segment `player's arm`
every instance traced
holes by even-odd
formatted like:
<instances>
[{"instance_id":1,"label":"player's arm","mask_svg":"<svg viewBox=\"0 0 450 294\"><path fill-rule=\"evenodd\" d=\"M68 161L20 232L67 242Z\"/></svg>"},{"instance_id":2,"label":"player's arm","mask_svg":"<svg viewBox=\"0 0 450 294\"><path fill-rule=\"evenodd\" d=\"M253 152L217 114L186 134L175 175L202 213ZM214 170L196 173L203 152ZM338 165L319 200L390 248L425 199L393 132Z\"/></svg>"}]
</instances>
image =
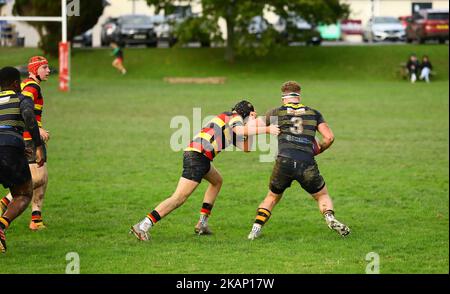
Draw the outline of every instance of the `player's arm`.
<instances>
[{"instance_id":1,"label":"player's arm","mask_svg":"<svg viewBox=\"0 0 450 294\"><path fill-rule=\"evenodd\" d=\"M249 136L261 134L268 134L277 135L281 132L277 124L270 119L273 117L273 109L266 114L265 119L261 118L261 117L250 119L246 125L241 127L236 127L233 130L236 134L245 136Z\"/></svg>"},{"instance_id":2,"label":"player's arm","mask_svg":"<svg viewBox=\"0 0 450 294\"><path fill-rule=\"evenodd\" d=\"M335 138L333 133L331 129L326 122L323 122L319 124L317 128L318 132L322 135L322 139L319 143L319 150L318 154L323 152L330 147L333 143Z\"/></svg>"},{"instance_id":3,"label":"player's arm","mask_svg":"<svg viewBox=\"0 0 450 294\"><path fill-rule=\"evenodd\" d=\"M280 131L279 132L279 127L276 125L262 126L250 125L246 125L244 126L237 126L233 128L233 131L239 136L249 136L261 134L267 134L278 135Z\"/></svg>"},{"instance_id":4,"label":"player's arm","mask_svg":"<svg viewBox=\"0 0 450 294\"><path fill-rule=\"evenodd\" d=\"M236 140L235 145L237 147L245 152L250 152L252 147L253 140L253 136L240 136L237 138L244 138L241 140ZM251 112L246 125L249 126L257 126L258 124L258 122L256 122L256 112Z\"/></svg>"},{"instance_id":5,"label":"player's arm","mask_svg":"<svg viewBox=\"0 0 450 294\"><path fill-rule=\"evenodd\" d=\"M253 136L245 136L243 140L237 141L235 145L237 147L241 150L245 152L250 152L252 147L253 141Z\"/></svg>"},{"instance_id":6,"label":"player's arm","mask_svg":"<svg viewBox=\"0 0 450 294\"><path fill-rule=\"evenodd\" d=\"M25 123L25 127L29 132L36 147L36 163L40 166L42 166L44 162L43 159L43 155L42 142L37 121L34 112L34 104L32 100L26 98L21 101L20 106L20 111Z\"/></svg>"}]
</instances>

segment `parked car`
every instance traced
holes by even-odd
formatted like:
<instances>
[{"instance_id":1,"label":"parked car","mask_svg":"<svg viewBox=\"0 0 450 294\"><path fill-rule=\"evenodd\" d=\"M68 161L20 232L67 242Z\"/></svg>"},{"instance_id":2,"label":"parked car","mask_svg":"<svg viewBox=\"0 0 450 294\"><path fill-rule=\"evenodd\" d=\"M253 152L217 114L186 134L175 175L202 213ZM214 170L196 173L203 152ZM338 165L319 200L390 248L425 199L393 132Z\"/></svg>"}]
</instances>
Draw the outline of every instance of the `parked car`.
<instances>
[{"instance_id":1,"label":"parked car","mask_svg":"<svg viewBox=\"0 0 450 294\"><path fill-rule=\"evenodd\" d=\"M406 31L407 35L407 42L411 42L416 40L420 43L423 43L427 40L437 40L441 43L445 43L446 40L449 40L449 10L444 10L427 9L423 10L419 10L415 15L414 14L412 20L408 24Z\"/></svg>"},{"instance_id":2,"label":"parked car","mask_svg":"<svg viewBox=\"0 0 450 294\"><path fill-rule=\"evenodd\" d=\"M202 17L197 15L193 15L178 23L174 27L174 31L176 38L176 40L183 44L194 43L198 44L202 47L210 47L212 42L218 43L221 39L220 35L220 29L216 21L207 17Z\"/></svg>"},{"instance_id":3,"label":"parked car","mask_svg":"<svg viewBox=\"0 0 450 294\"><path fill-rule=\"evenodd\" d=\"M113 34L116 29L117 25L117 19L119 18L110 17L102 24L101 31L101 45L104 46L109 46L109 45L113 40Z\"/></svg>"},{"instance_id":4,"label":"parked car","mask_svg":"<svg viewBox=\"0 0 450 294\"><path fill-rule=\"evenodd\" d=\"M407 27L409 22L411 22L412 18L412 16L402 16L398 17L398 18L402 25L405 30L406 30Z\"/></svg>"},{"instance_id":5,"label":"parked car","mask_svg":"<svg viewBox=\"0 0 450 294\"><path fill-rule=\"evenodd\" d=\"M285 21L285 27L281 34L282 37L288 44L296 42L303 42L307 45L312 45L317 46L322 44L322 38L319 31L315 28L309 23L298 15L289 15L288 19L279 18L281 22Z\"/></svg>"},{"instance_id":6,"label":"parked car","mask_svg":"<svg viewBox=\"0 0 450 294\"><path fill-rule=\"evenodd\" d=\"M174 37L173 27L169 22L166 16L162 15L154 15L150 17L157 37L158 42L162 41L163 42L167 42L171 48L174 44L175 44L177 40L175 36Z\"/></svg>"},{"instance_id":7,"label":"parked car","mask_svg":"<svg viewBox=\"0 0 450 294\"><path fill-rule=\"evenodd\" d=\"M406 39L406 35L405 30L401 23L397 18L393 17L374 17L368 22L363 33L363 42L374 41L402 41Z\"/></svg>"},{"instance_id":8,"label":"parked car","mask_svg":"<svg viewBox=\"0 0 450 294\"><path fill-rule=\"evenodd\" d=\"M262 35L269 27L269 25L267 21L264 17L260 16L256 16L251 19L247 29L249 34L256 36L256 39L261 39Z\"/></svg>"},{"instance_id":9,"label":"parked car","mask_svg":"<svg viewBox=\"0 0 450 294\"><path fill-rule=\"evenodd\" d=\"M76 36L72 39L72 43L76 46L77 45L83 47L92 47L92 29L89 29L89 30L77 36Z\"/></svg>"},{"instance_id":10,"label":"parked car","mask_svg":"<svg viewBox=\"0 0 450 294\"><path fill-rule=\"evenodd\" d=\"M192 13L191 6L187 5L173 5L169 11L171 13L166 16L158 15L153 16L152 19L156 33L158 37L158 41L167 42L170 48L178 42L185 44L192 43L198 43L202 47L210 47L212 42L217 42L218 40L219 27L217 22L207 17L203 17L198 14Z\"/></svg>"},{"instance_id":11,"label":"parked car","mask_svg":"<svg viewBox=\"0 0 450 294\"><path fill-rule=\"evenodd\" d=\"M146 15L131 14L129 15L123 15L117 18L117 21L113 24L111 24L111 28L110 41L114 41L122 45L145 45L149 47L157 47L157 38L152 21L150 17Z\"/></svg>"},{"instance_id":12,"label":"parked car","mask_svg":"<svg viewBox=\"0 0 450 294\"><path fill-rule=\"evenodd\" d=\"M167 42L170 47L174 45L178 42L177 31L180 24L189 19L197 16L192 13L192 9L190 5L170 5L166 10L167 15L156 15L150 16L157 36L158 41Z\"/></svg>"},{"instance_id":13,"label":"parked car","mask_svg":"<svg viewBox=\"0 0 450 294\"><path fill-rule=\"evenodd\" d=\"M299 16L294 14L289 14L287 18L279 17L277 21L273 25L275 30L279 33L280 42L287 44L302 42L300 43L306 43L306 45L314 45L316 46L322 44L322 39L319 31L305 20Z\"/></svg>"}]
</instances>

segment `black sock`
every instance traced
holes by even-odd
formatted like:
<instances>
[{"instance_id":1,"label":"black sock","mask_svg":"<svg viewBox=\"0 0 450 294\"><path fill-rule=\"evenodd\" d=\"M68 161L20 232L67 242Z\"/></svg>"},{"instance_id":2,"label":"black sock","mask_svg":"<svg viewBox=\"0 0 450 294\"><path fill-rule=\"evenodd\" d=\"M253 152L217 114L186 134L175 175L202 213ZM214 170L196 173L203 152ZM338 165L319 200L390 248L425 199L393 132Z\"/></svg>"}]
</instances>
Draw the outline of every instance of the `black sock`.
<instances>
[{"instance_id":1,"label":"black sock","mask_svg":"<svg viewBox=\"0 0 450 294\"><path fill-rule=\"evenodd\" d=\"M161 220L161 216L159 214L156 210L154 210L149 214L147 216L152 222L154 224L160 220Z\"/></svg>"},{"instance_id":2,"label":"black sock","mask_svg":"<svg viewBox=\"0 0 450 294\"><path fill-rule=\"evenodd\" d=\"M258 208L257 213L254 224L259 224L262 226L268 221L271 215L271 212L268 210L264 208Z\"/></svg>"},{"instance_id":3,"label":"black sock","mask_svg":"<svg viewBox=\"0 0 450 294\"><path fill-rule=\"evenodd\" d=\"M203 203L202 206L202 208L200 212L202 215L206 215L209 216L211 213L211 211L213 207L213 205L208 203Z\"/></svg>"}]
</instances>

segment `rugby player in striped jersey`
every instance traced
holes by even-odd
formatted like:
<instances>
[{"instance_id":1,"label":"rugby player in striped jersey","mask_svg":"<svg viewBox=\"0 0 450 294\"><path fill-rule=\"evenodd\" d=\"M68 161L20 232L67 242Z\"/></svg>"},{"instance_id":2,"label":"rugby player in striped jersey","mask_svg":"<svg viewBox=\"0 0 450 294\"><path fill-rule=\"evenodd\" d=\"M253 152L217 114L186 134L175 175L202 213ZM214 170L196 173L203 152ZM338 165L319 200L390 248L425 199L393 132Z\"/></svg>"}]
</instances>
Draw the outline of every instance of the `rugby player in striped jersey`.
<instances>
[{"instance_id":1,"label":"rugby player in striped jersey","mask_svg":"<svg viewBox=\"0 0 450 294\"><path fill-rule=\"evenodd\" d=\"M47 186L48 178L47 163L47 152L45 144L50 138L49 132L42 127L42 112L44 104L44 98L42 94L41 85L41 81L47 81L50 74L50 70L47 59L41 56L32 56L28 63L28 68L29 76L21 82L22 95L33 100L34 104L34 112L39 128L39 132L44 143L42 147L44 150L44 166L39 169L36 163L36 147L34 143L31 139L30 133L26 131L23 134L27 151L28 162L30 166L31 173L33 180L33 198L31 202L31 220L29 226L30 230L35 231L46 228L42 219L42 207L44 203L44 197ZM0 213L4 212L12 198L11 193L0 200Z\"/></svg>"},{"instance_id":2,"label":"rugby player in striped jersey","mask_svg":"<svg viewBox=\"0 0 450 294\"><path fill-rule=\"evenodd\" d=\"M213 159L223 150L229 146L233 145L246 152L250 152L252 141L252 135L263 134L279 135L279 129L277 125L259 126L247 123L256 119L256 113L254 107L250 102L243 100L234 106L231 111L224 112L216 116L197 134L189 145L184 151L183 166L183 171L177 187L174 193L168 198L162 202L153 210L140 222L132 226L130 232L140 240L145 241L149 239L149 231L158 221L183 204L199 185L203 178L210 183L205 193L198 223L195 227L195 233L202 235L206 235L211 234L208 224L208 219L214 204L222 185L223 180L218 170L212 164Z\"/></svg>"},{"instance_id":3,"label":"rugby player in striped jersey","mask_svg":"<svg viewBox=\"0 0 450 294\"><path fill-rule=\"evenodd\" d=\"M33 231L41 230L46 228L42 219L42 210L45 192L47 187L48 177L46 144L50 138L49 132L43 128L42 121L42 116L44 101L41 88L41 81L47 81L50 74L50 70L47 59L41 56L34 56L30 58L28 65L29 77L21 82L22 95L33 100L34 104L34 111L39 128L39 132L43 142L42 147L44 151L44 166L40 169L36 163L36 147L29 132L26 131L22 134L25 141L25 147L27 150L27 156L33 180L33 187L32 210L31 220L29 224L29 229ZM8 205L13 196L9 194L0 200L0 214L6 211Z\"/></svg>"},{"instance_id":4,"label":"rugby player in striped jersey","mask_svg":"<svg viewBox=\"0 0 450 294\"><path fill-rule=\"evenodd\" d=\"M267 112L265 121L258 117L256 125L267 125L274 121L278 123L281 131L278 137L278 156L270 179L269 190L266 197L259 206L253 227L247 238L251 240L259 238L263 225L270 219L273 209L281 199L285 190L295 181L317 201L320 210L329 228L335 231L342 236L347 236L350 232L349 228L335 218L333 203L324 180L320 174L319 169L314 157L328 149L334 141L334 134L320 112L300 103L301 89L300 85L294 81L288 81L281 86L281 94L282 106ZM318 144L315 137L317 131L322 135L322 140Z\"/></svg>"},{"instance_id":5,"label":"rugby player in striped jersey","mask_svg":"<svg viewBox=\"0 0 450 294\"><path fill-rule=\"evenodd\" d=\"M33 188L32 179L26 155L25 146L22 136L23 130L28 130L36 148L35 156L36 158L36 163L40 168L44 163L42 142L37 121L34 112L34 106L33 101L20 94L20 74L18 70L12 67L5 67L0 70L0 86L2 91L0 91L0 184L9 189L13 197L6 210L0 214L0 252L6 252L6 237L4 232L7 230L13 220L17 218L28 206L31 200L33 193Z\"/></svg>"}]
</instances>

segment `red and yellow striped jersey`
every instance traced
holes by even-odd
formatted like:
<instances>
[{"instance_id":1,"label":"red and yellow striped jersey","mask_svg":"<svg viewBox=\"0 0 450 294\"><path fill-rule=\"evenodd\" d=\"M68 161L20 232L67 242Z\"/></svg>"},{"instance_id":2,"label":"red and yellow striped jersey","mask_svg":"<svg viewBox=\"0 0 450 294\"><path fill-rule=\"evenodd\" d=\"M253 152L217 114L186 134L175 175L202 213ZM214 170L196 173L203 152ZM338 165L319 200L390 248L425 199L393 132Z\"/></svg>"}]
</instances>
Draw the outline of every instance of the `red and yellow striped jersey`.
<instances>
[{"instance_id":1,"label":"red and yellow striped jersey","mask_svg":"<svg viewBox=\"0 0 450 294\"><path fill-rule=\"evenodd\" d=\"M184 151L195 151L204 154L211 162L217 154L232 144L236 146L237 137L232 129L237 126L243 126L244 124L242 117L236 113L228 112L224 112L213 118L194 138L189 145Z\"/></svg>"},{"instance_id":2,"label":"red and yellow striped jersey","mask_svg":"<svg viewBox=\"0 0 450 294\"><path fill-rule=\"evenodd\" d=\"M40 85L36 81L31 78L27 78L21 83L22 95L33 99L35 106L34 110L37 122L39 127L42 127L42 113L44 101L43 98ZM29 132L25 131L23 134L24 140L32 140L31 136Z\"/></svg>"}]
</instances>

